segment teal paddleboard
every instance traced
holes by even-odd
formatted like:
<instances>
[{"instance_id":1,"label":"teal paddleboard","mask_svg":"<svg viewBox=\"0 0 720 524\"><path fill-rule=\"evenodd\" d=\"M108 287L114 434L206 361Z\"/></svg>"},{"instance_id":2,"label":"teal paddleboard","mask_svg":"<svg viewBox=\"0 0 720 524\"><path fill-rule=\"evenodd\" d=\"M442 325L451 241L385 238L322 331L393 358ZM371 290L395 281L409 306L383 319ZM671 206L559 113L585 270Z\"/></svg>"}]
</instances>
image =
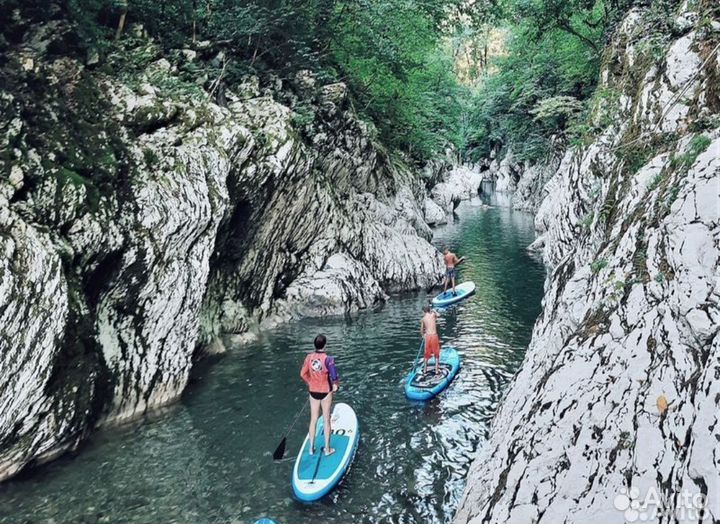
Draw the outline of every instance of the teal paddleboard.
<instances>
[{"instance_id":1,"label":"teal paddleboard","mask_svg":"<svg viewBox=\"0 0 720 524\"><path fill-rule=\"evenodd\" d=\"M292 485L295 496L300 500L308 502L318 500L332 490L341 480L347 471L352 461L358 445L359 439L358 421L355 413L349 405L343 403L339 403L334 406L331 418L331 426L332 430L330 445L336 450L332 455L326 456L323 451L324 444L323 417L319 418L316 428L315 453L311 456L309 435L307 435L296 460L292 476Z\"/></svg>"},{"instance_id":2,"label":"teal paddleboard","mask_svg":"<svg viewBox=\"0 0 720 524\"><path fill-rule=\"evenodd\" d=\"M474 282L468 281L456 286L456 294L453 294L452 289L448 289L448 291L439 294L433 298L432 305L436 307L446 307L470 297L475 293L476 288Z\"/></svg>"},{"instance_id":3,"label":"teal paddleboard","mask_svg":"<svg viewBox=\"0 0 720 524\"><path fill-rule=\"evenodd\" d=\"M461 362L459 353L453 347L444 346L440 353L439 374L434 374L435 364L435 357L430 358L427 365L427 371L424 375L421 373L423 366L422 362L418 363L417 367L408 375L405 381L405 392L407 397L413 400L428 400L432 398L448 387L459 371Z\"/></svg>"}]
</instances>

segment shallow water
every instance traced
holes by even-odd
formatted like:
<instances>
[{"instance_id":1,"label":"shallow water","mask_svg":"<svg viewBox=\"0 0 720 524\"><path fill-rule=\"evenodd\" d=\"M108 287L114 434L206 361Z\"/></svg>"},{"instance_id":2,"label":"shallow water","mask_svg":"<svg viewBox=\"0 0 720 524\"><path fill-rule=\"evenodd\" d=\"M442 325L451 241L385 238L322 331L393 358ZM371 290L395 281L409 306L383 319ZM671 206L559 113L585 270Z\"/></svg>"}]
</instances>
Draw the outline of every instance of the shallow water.
<instances>
[{"instance_id":1,"label":"shallow water","mask_svg":"<svg viewBox=\"0 0 720 524\"><path fill-rule=\"evenodd\" d=\"M218 362L202 364L179 404L133 427L100 431L74 456L64 458L0 486L0 522L251 522L267 514L279 523L332 522L446 522L451 519L460 498L471 459L487 437L488 426L507 385L522 360L540 304L544 274L541 264L527 255L525 248L534 238L531 216L502 208L481 208L478 201L460 206L455 223L436 229L435 244L446 244L469 260L461 267L461 280L473 280L477 286L477 295L440 315L441 342L451 344L461 352L463 367L450 388L426 404L407 402L401 386L419 346L419 312L428 295L395 296L379 311L343 318L295 322L268 333L248 346L234 348ZM290 479L293 458L307 429L305 413L289 436L286 461L273 462L270 455L306 396L297 372L316 333L324 331L329 340L328 352L337 358L342 385L336 400L352 404L359 417L361 440L356 459L341 486L320 502L308 505L293 500Z\"/></svg>"}]
</instances>

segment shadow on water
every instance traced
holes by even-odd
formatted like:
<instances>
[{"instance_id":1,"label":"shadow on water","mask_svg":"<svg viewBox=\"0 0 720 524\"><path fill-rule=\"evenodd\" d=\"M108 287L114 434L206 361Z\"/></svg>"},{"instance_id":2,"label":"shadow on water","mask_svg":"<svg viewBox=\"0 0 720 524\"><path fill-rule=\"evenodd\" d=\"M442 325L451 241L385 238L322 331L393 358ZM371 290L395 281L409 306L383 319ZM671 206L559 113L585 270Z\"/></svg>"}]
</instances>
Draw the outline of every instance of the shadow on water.
<instances>
[{"instance_id":1,"label":"shadow on water","mask_svg":"<svg viewBox=\"0 0 720 524\"><path fill-rule=\"evenodd\" d=\"M461 268L461 280L473 280L478 287L475 297L442 313L440 324L442 342L454 345L463 357L463 368L449 389L429 403L407 402L401 385L417 351L419 340L419 311L429 297L422 295L394 297L382 310L345 319L311 320L290 324L264 334L251 345L235 347L215 365L200 364L182 401L172 409L140 425L98 432L76 457L61 459L23 478L0 485L0 522L241 522L268 515L278 522L448 522L456 509L472 457L487 436L489 424L508 382L521 362L539 311L544 275L542 267L527 255L525 248L533 239L532 216L500 208L485 208L477 201L461 205L453 223L436 230L435 245L447 245L469 259ZM336 400L351 403L360 418L361 442L354 464L340 487L319 503L307 505L294 501L289 482L293 461L272 462L271 455L285 428L307 397L297 373L314 334L324 332L329 338L328 351L337 357L343 387ZM288 439L288 458L296 453L308 426L304 415Z\"/></svg>"}]
</instances>

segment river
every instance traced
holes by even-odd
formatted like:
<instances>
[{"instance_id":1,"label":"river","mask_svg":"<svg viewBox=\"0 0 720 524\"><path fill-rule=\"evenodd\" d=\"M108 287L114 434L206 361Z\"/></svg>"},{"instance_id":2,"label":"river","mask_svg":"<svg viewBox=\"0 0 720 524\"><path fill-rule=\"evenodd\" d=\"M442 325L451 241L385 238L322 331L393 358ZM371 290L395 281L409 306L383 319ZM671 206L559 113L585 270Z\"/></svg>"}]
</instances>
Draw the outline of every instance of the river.
<instances>
[{"instance_id":1,"label":"river","mask_svg":"<svg viewBox=\"0 0 720 524\"><path fill-rule=\"evenodd\" d=\"M468 259L461 272L461 280L473 280L477 286L477 295L440 316L441 342L453 344L461 352L463 368L453 384L435 400L424 404L409 402L403 395L402 382L418 349L420 309L429 298L424 294L395 296L380 310L350 317L296 322L262 334L256 342L231 348L223 358L199 364L181 402L134 425L98 431L80 450L0 486L0 523L47 522L184 522L191 523L249 522L266 515L280 523L383 522L448 522L457 507L472 457L488 436L489 424L509 381L522 361L541 302L544 274L541 264L524 250L534 237L532 216L501 207L482 207L478 200L462 204L453 223L436 229L435 245L447 245ZM314 336L321 331L328 336L328 352L337 358L342 384L337 400L352 404L360 419L361 441L355 461L340 487L318 503L307 505L293 500L289 483L294 456L307 429L305 416L289 436L286 460L273 463L271 455L284 430L306 397L297 372Z\"/></svg>"}]
</instances>

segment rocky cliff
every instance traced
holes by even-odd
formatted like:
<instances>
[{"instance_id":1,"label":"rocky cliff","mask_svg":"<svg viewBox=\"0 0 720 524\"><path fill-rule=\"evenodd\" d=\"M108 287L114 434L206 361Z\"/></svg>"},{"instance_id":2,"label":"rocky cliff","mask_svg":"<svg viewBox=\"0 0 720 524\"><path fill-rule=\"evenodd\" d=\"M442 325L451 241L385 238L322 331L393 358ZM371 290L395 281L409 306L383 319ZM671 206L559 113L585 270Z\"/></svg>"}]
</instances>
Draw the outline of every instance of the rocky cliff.
<instances>
[{"instance_id":1,"label":"rocky cliff","mask_svg":"<svg viewBox=\"0 0 720 524\"><path fill-rule=\"evenodd\" d=\"M408 167L377 144L372 127L355 117L344 84L320 85L311 74L301 73L288 80L247 78L241 82L223 78L228 64L222 52L201 43L198 48L165 52L138 31L102 63L94 53L79 59L74 31L59 16L48 23L34 24L15 12L3 28L0 105L0 480L11 476L28 464L41 462L77 445L98 424L127 419L176 399L184 388L197 349L222 351L221 333L245 333L252 327L297 317L344 313L382 304L388 293L427 287L439 277L440 263L423 216L424 186Z\"/></svg>"},{"instance_id":2,"label":"rocky cliff","mask_svg":"<svg viewBox=\"0 0 720 524\"><path fill-rule=\"evenodd\" d=\"M587 138L587 145L567 151L545 189L535 222L545 241L544 258L549 269L542 316L538 320L526 358L495 418L490 440L484 444L470 473L465 495L454 522L494 522L531 523L717 522L720 518L720 349L720 275L718 271L720 230L720 14L714 1L682 3L669 20L648 7L633 9L623 21L606 53L593 119L598 132Z\"/></svg>"}]
</instances>

